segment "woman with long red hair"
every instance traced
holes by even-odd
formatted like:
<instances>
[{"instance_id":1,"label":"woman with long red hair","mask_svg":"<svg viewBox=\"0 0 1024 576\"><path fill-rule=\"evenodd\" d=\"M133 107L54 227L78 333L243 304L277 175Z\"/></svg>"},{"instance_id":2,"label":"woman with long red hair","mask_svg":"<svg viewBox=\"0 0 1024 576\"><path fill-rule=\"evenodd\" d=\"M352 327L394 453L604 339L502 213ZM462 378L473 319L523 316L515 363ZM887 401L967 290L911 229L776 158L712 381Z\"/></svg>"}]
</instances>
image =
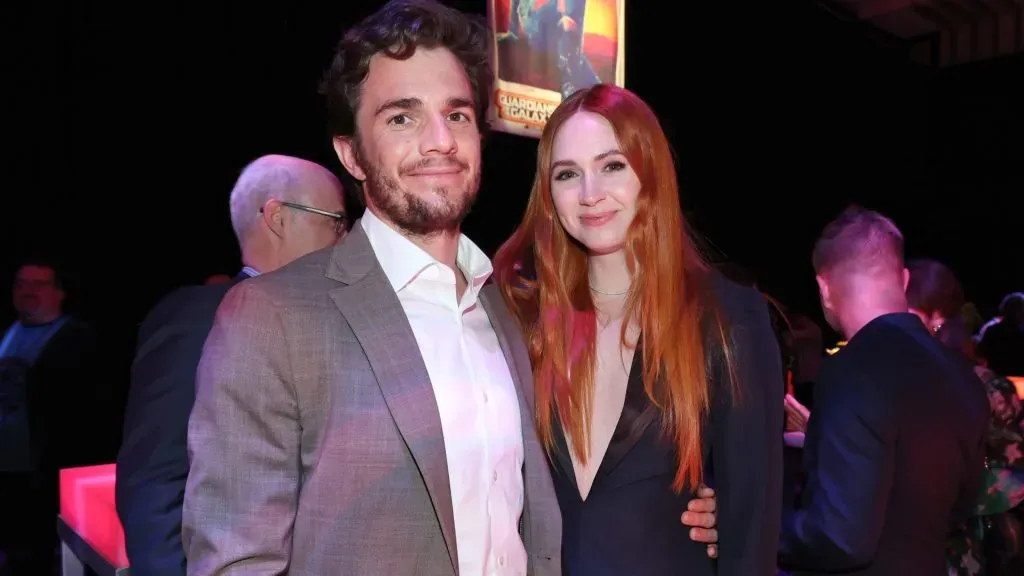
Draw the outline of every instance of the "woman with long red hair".
<instances>
[{"instance_id":1,"label":"woman with long red hair","mask_svg":"<svg viewBox=\"0 0 1024 576\"><path fill-rule=\"evenodd\" d=\"M675 167L667 138L650 108L630 91L610 85L597 85L568 97L549 118L539 144L536 178L523 222L495 257L495 277L527 340L535 374L535 421L546 448L563 518L563 569L568 576L687 575L756 576L774 574L781 505L782 409L783 391L779 355L765 302L757 292L729 282L714 273L698 250L681 212ZM718 560L706 557L704 545L690 540L680 517L702 482L717 490Z\"/></svg>"}]
</instances>

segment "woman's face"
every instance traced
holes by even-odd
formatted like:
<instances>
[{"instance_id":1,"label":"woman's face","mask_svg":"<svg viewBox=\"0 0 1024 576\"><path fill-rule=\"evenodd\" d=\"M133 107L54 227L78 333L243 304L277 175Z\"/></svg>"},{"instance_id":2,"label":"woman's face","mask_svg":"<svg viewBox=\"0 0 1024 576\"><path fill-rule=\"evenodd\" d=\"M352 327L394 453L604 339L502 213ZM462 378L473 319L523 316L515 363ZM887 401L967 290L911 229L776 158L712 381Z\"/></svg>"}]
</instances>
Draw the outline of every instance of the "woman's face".
<instances>
[{"instance_id":1,"label":"woman's face","mask_svg":"<svg viewBox=\"0 0 1024 576\"><path fill-rule=\"evenodd\" d=\"M640 180L622 152L611 124L602 116L589 112L581 111L569 118L559 129L554 138L549 178L553 203L560 222L567 233L583 245L593 256L613 253L624 248L628 229L634 218L641 185Z\"/></svg>"}]
</instances>

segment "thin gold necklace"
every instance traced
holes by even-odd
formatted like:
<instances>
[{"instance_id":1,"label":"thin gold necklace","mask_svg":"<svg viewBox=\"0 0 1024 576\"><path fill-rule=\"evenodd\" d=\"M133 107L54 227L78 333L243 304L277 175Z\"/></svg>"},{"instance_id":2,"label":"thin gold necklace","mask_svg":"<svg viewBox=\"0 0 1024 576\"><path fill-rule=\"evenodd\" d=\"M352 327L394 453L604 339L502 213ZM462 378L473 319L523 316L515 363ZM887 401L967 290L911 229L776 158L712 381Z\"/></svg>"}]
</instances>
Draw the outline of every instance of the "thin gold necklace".
<instances>
[{"instance_id":1,"label":"thin gold necklace","mask_svg":"<svg viewBox=\"0 0 1024 576\"><path fill-rule=\"evenodd\" d=\"M620 296L624 295L628 293L628 289L618 292L608 292L601 290L591 285L589 287L591 291L602 295L611 296Z\"/></svg>"}]
</instances>

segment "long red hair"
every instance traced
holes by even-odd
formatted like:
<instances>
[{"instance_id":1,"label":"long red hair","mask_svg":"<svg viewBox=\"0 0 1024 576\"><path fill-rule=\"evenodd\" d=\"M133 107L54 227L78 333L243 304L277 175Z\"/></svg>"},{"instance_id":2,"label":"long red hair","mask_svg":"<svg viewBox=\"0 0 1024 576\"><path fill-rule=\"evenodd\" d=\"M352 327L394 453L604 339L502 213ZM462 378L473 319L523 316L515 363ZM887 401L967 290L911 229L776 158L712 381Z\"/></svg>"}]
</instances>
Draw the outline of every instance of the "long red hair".
<instances>
[{"instance_id":1,"label":"long red hair","mask_svg":"<svg viewBox=\"0 0 1024 576\"><path fill-rule=\"evenodd\" d=\"M678 466L673 487L677 492L700 485L703 472L702 442L705 420L711 401L711 381L718 368L733 374L728 334L706 286L710 268L698 249L681 212L676 171L669 143L653 111L632 92L612 85L599 84L568 97L549 117L539 143L536 177L523 221L494 258L495 278L510 309L526 335L535 375L536 415L539 435L549 454L554 450L555 415L561 423L579 460L587 462L596 364L596 316L588 279L587 254L584 248L564 231L556 214L550 190L553 139L561 126L579 110L599 114L612 125L622 152L641 182L635 217L628 230L625 247L634 279L626 297L622 339L626 342L626 331L632 323L641 329L643 381L647 397L661 410L663 430L676 446Z\"/></svg>"}]
</instances>

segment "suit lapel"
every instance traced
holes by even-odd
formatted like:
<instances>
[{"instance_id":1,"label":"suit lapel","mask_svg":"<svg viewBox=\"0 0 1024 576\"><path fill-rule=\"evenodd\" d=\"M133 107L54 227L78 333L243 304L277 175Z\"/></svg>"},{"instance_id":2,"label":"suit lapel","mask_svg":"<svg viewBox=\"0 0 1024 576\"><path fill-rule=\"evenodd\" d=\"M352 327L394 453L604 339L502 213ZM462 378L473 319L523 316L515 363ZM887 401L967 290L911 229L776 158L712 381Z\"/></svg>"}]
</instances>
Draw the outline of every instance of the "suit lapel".
<instances>
[{"instance_id":1,"label":"suit lapel","mask_svg":"<svg viewBox=\"0 0 1024 576\"><path fill-rule=\"evenodd\" d=\"M554 455L554 459L558 466L562 475L566 478L571 486L575 489L574 493L579 497L578 483L576 478L571 456L562 426L556 417L555 425L552 427L556 451Z\"/></svg>"},{"instance_id":2,"label":"suit lapel","mask_svg":"<svg viewBox=\"0 0 1024 576\"><path fill-rule=\"evenodd\" d=\"M456 546L454 517L442 426L432 385L412 330L397 295L380 267L362 227L357 221L344 241L336 247L327 272L327 276L346 284L331 291L330 295L357 338L374 372L378 384L392 416L420 471L439 520L455 573L458 574L458 554Z\"/></svg>"},{"instance_id":3,"label":"suit lapel","mask_svg":"<svg viewBox=\"0 0 1024 576\"><path fill-rule=\"evenodd\" d=\"M603 479L610 475L629 453L650 426L658 418L658 410L649 400L643 387L642 362L642 343L638 343L628 377L626 395L623 408L593 482L590 494L598 490ZM555 458L561 469L562 474L571 481L571 485L577 489L575 493L579 495L577 482L571 457L562 426L559 422L554 428L554 433L557 451Z\"/></svg>"},{"instance_id":4,"label":"suit lapel","mask_svg":"<svg viewBox=\"0 0 1024 576\"><path fill-rule=\"evenodd\" d=\"M648 398L643 383L642 343L638 343L628 377L627 388L623 409L604 457L599 467L594 480L594 486L614 471L652 423L657 419L658 411Z\"/></svg>"}]
</instances>

